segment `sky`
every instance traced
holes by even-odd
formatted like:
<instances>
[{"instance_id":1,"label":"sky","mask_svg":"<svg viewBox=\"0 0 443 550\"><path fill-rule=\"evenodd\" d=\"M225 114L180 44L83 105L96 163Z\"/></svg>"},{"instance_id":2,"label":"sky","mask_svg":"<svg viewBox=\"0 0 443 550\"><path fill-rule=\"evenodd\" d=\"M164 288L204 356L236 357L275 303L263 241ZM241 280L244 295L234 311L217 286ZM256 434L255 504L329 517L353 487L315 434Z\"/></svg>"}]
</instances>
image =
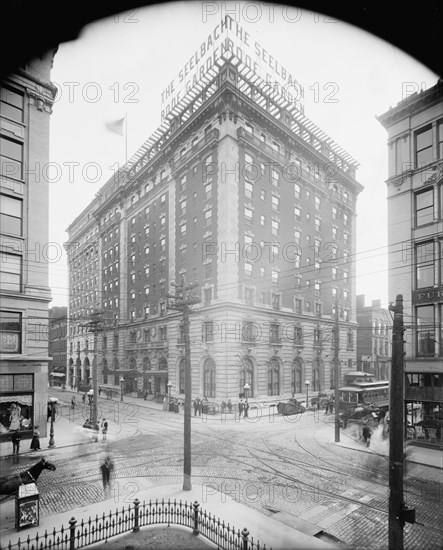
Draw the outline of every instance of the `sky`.
<instances>
[{"instance_id":1,"label":"sky","mask_svg":"<svg viewBox=\"0 0 443 550\"><path fill-rule=\"evenodd\" d=\"M384 307L396 297L387 295L387 205L386 198L387 160L387 134L376 118L412 92L435 85L439 77L423 65L392 45L358 28L321 14L282 5L253 2L170 2L125 12L87 26L77 40L61 44L55 57L51 77L58 90L50 125L50 162L46 172L50 189L49 240L52 244L50 262L50 284L53 300L49 307L68 305L66 254L63 245L68 239L66 229L90 202L119 166L132 156L161 123L161 94L223 17L228 14L237 22L304 86L304 114L359 162L356 179L365 187L357 200L357 294L365 294L367 306L372 300L380 299ZM105 125L127 116L126 138L110 132Z\"/></svg>"}]
</instances>

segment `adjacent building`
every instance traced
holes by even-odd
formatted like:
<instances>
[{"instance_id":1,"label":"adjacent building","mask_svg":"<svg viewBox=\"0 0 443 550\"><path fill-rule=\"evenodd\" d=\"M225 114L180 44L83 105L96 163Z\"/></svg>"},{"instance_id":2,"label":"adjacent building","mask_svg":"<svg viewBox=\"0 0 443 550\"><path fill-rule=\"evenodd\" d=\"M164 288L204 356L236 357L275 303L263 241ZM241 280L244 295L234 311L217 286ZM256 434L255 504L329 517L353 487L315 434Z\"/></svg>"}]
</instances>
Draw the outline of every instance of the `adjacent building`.
<instances>
[{"instance_id":1,"label":"adjacent building","mask_svg":"<svg viewBox=\"0 0 443 550\"><path fill-rule=\"evenodd\" d=\"M49 355L52 359L49 370L49 378L50 384L61 385L66 383L67 346L67 307L54 307L49 310Z\"/></svg>"},{"instance_id":2,"label":"adjacent building","mask_svg":"<svg viewBox=\"0 0 443 550\"><path fill-rule=\"evenodd\" d=\"M419 414L414 416L414 422L423 422L427 429L434 430L426 433L428 439L435 443L435 436L441 440L441 426L443 422L443 204L443 82L440 78L435 86L409 96L377 118L388 132L389 176L387 180L388 198L389 294L393 302L397 294L402 294L405 325L406 381L405 400L410 410L414 403Z\"/></svg>"},{"instance_id":3,"label":"adjacent building","mask_svg":"<svg viewBox=\"0 0 443 550\"><path fill-rule=\"evenodd\" d=\"M44 176L44 168L49 160L49 119L57 88L50 83L50 74L55 51L50 51L5 78L0 87L0 285L0 437L9 437L8 432L12 429L21 428L24 436L31 435L33 424L39 424L42 436L46 435L46 412L49 356L48 351L48 304L51 299L48 283L48 182Z\"/></svg>"},{"instance_id":4,"label":"adjacent building","mask_svg":"<svg viewBox=\"0 0 443 550\"><path fill-rule=\"evenodd\" d=\"M173 281L198 281L201 302L191 318L192 395L217 400L236 399L249 383L249 398L268 400L306 393L306 380L310 391L328 391L334 387L332 336L336 307L340 329L340 383L356 360L355 249L356 200L362 187L356 180L357 162L303 114L303 88L275 61L265 70L285 76L299 99L292 98L285 88L267 83L247 54L248 34L227 17L211 36L221 41L215 50L206 42L186 65L187 83L183 94L177 90L178 77L164 92L163 123L118 173L105 184L88 207L68 227L69 296L67 381L75 385L90 382L93 365L98 364L98 385L118 388L122 382L125 391L147 390L155 394L166 393L168 382L174 395L184 395L184 329L181 313L168 308L167 293L174 293ZM94 312L102 311L103 326L96 339L86 325ZM243 41L243 49L233 48L235 40Z\"/></svg>"},{"instance_id":5,"label":"adjacent building","mask_svg":"<svg viewBox=\"0 0 443 550\"><path fill-rule=\"evenodd\" d=\"M357 311L357 370L362 372L371 374L375 380L389 380L392 339L392 319L388 310L381 307L381 300L373 300L371 305L365 306L365 295L357 295L356 301Z\"/></svg>"}]
</instances>

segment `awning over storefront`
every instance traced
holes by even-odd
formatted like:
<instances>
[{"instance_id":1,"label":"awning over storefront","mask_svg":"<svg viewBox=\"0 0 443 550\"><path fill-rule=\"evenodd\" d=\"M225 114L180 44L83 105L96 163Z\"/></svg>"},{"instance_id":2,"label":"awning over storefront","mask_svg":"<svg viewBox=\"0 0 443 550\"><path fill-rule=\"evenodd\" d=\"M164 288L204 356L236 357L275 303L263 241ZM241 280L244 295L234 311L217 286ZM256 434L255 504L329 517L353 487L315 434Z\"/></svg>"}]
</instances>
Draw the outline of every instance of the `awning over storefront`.
<instances>
[{"instance_id":1,"label":"awning over storefront","mask_svg":"<svg viewBox=\"0 0 443 550\"><path fill-rule=\"evenodd\" d=\"M442 368L442 364L441 360L434 361L406 360L405 363L405 369L404 369L406 373L430 373L441 374Z\"/></svg>"}]
</instances>

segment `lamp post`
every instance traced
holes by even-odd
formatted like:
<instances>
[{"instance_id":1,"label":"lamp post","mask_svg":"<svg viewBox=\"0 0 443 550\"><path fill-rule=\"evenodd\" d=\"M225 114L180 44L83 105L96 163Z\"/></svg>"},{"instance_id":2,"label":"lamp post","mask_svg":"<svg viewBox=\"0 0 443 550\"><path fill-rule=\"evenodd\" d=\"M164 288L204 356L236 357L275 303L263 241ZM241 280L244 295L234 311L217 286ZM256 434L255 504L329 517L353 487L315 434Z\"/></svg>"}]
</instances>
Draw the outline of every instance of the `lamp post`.
<instances>
[{"instance_id":1,"label":"lamp post","mask_svg":"<svg viewBox=\"0 0 443 550\"><path fill-rule=\"evenodd\" d=\"M250 384L246 383L243 388L244 388L244 392L246 401L245 410L244 416L247 417L248 415L248 408L249 410L248 401L248 392L250 388Z\"/></svg>"},{"instance_id":2,"label":"lamp post","mask_svg":"<svg viewBox=\"0 0 443 550\"><path fill-rule=\"evenodd\" d=\"M243 388L244 390L246 402L247 405L248 403L248 392L250 388L250 385L246 383Z\"/></svg>"},{"instance_id":3,"label":"lamp post","mask_svg":"<svg viewBox=\"0 0 443 550\"><path fill-rule=\"evenodd\" d=\"M308 391L310 383L310 381L308 380L305 381L306 391L306 411L308 408Z\"/></svg>"},{"instance_id":4,"label":"lamp post","mask_svg":"<svg viewBox=\"0 0 443 550\"><path fill-rule=\"evenodd\" d=\"M50 448L55 446L54 433L54 422L56 409L56 405L58 401L58 399L54 397L50 397L52 398L49 398L48 407L48 411L50 415L51 424L50 425L50 437L48 447Z\"/></svg>"},{"instance_id":5,"label":"lamp post","mask_svg":"<svg viewBox=\"0 0 443 550\"><path fill-rule=\"evenodd\" d=\"M123 401L123 390L124 378L122 377L120 378L121 394L121 401Z\"/></svg>"}]
</instances>

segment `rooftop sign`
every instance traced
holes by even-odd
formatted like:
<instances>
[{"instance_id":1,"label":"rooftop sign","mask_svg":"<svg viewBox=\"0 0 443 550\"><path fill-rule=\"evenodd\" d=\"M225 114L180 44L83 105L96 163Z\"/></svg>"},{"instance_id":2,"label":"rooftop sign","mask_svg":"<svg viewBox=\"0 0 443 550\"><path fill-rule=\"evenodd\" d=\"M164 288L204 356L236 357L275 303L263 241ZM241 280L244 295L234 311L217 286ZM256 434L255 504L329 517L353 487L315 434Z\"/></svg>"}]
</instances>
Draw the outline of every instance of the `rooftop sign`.
<instances>
[{"instance_id":1,"label":"rooftop sign","mask_svg":"<svg viewBox=\"0 0 443 550\"><path fill-rule=\"evenodd\" d=\"M218 61L229 55L233 55L255 74L260 77L267 92L274 91L283 97L301 112L303 113L303 89L299 82L264 48L256 41L237 23L227 14L188 60L178 74L168 85L161 95L161 117L162 123L168 114L183 100L188 92L201 81L210 70L215 68Z\"/></svg>"}]
</instances>

